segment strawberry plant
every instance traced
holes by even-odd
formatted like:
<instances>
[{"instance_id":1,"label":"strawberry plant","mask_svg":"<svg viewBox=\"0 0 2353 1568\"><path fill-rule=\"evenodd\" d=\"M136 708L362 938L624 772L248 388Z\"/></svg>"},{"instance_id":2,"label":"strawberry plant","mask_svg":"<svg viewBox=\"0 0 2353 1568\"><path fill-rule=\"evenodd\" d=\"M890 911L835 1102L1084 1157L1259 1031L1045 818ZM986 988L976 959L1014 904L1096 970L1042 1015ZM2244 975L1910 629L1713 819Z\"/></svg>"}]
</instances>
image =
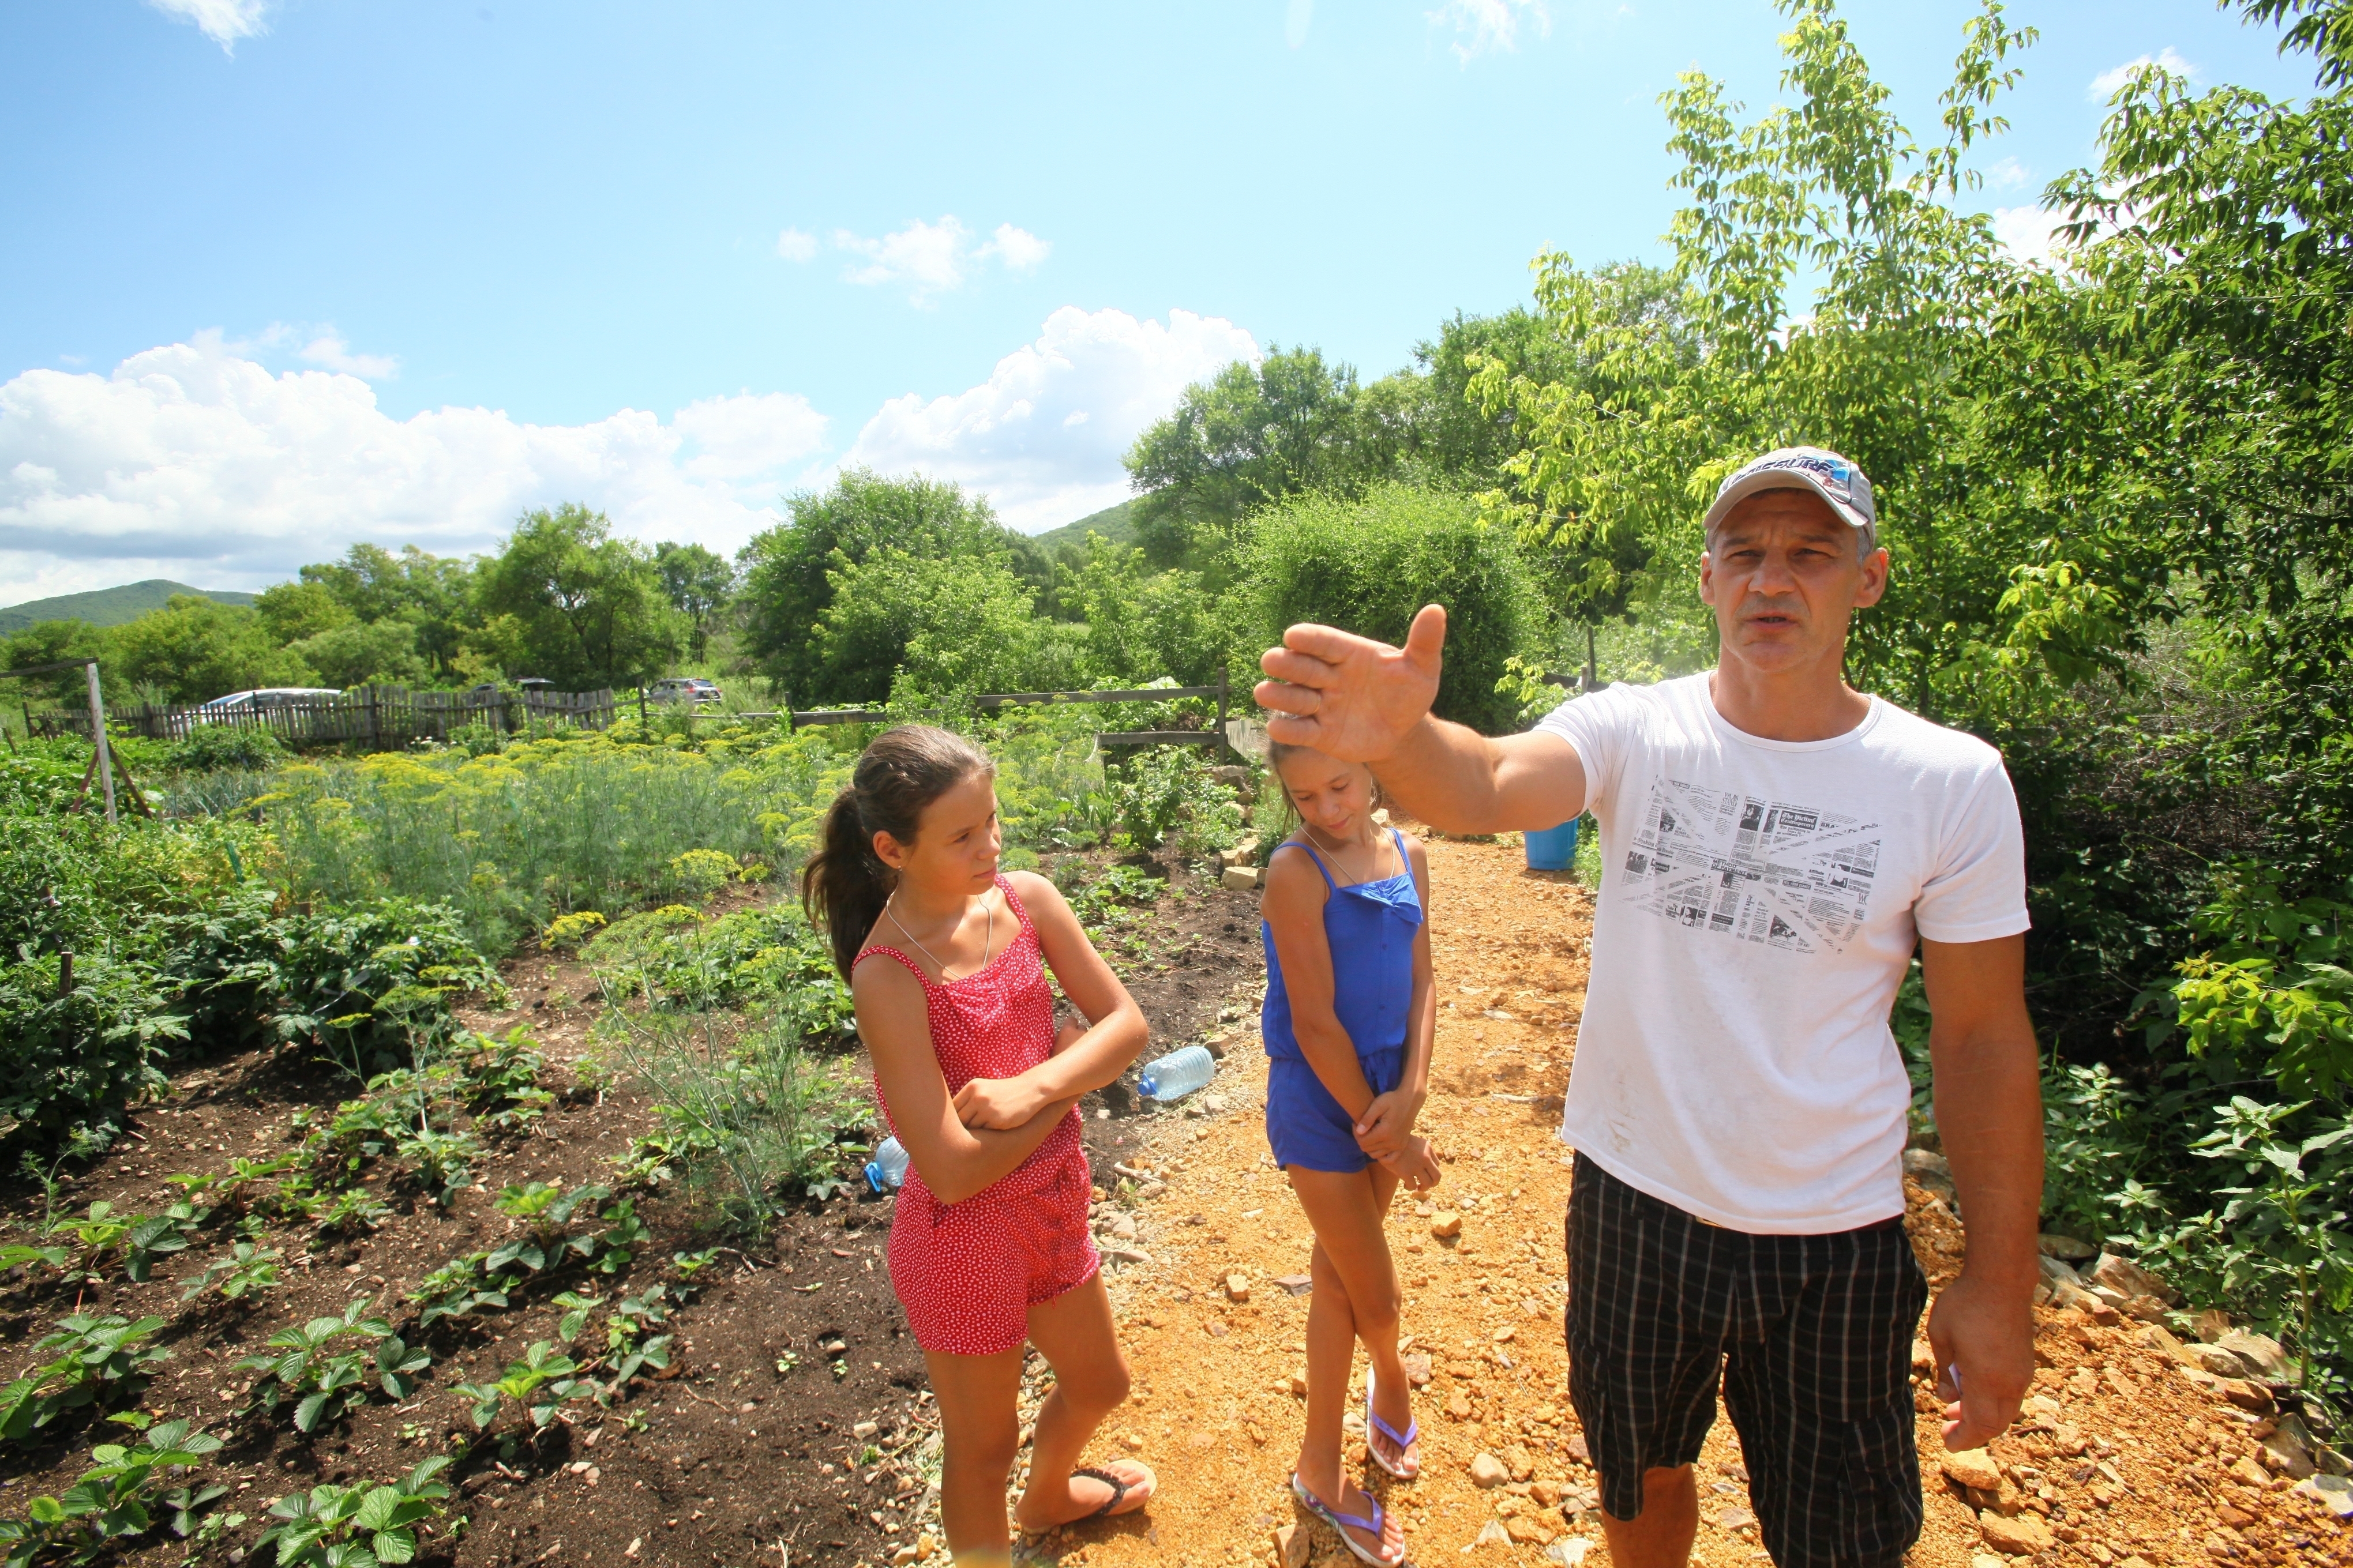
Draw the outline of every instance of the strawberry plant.
<instances>
[{"instance_id":1,"label":"strawberry plant","mask_svg":"<svg viewBox=\"0 0 2353 1568\"><path fill-rule=\"evenodd\" d=\"M408 1397L417 1386L416 1376L431 1363L427 1352L407 1346L381 1318L361 1318L364 1301L353 1301L341 1317L322 1316L280 1331L267 1342L269 1352L240 1361L237 1367L259 1373L255 1392L256 1404L271 1412L290 1398L295 1401L293 1425L305 1437L340 1416L353 1405L365 1403L372 1384L394 1400ZM375 1339L373 1354L360 1350L333 1351L338 1342L358 1336Z\"/></svg>"},{"instance_id":2,"label":"strawberry plant","mask_svg":"<svg viewBox=\"0 0 2353 1568\"><path fill-rule=\"evenodd\" d=\"M404 1564L416 1560L421 1527L443 1513L451 1489L436 1478L452 1462L446 1455L425 1460L398 1483L324 1485L277 1500L269 1512L278 1521L255 1542L255 1550L273 1545L279 1568L377 1568L377 1564Z\"/></svg>"},{"instance_id":3,"label":"strawberry plant","mask_svg":"<svg viewBox=\"0 0 2353 1568\"><path fill-rule=\"evenodd\" d=\"M102 1404L130 1394L170 1353L146 1343L165 1321L153 1315L134 1321L117 1316L97 1317L78 1314L59 1320L54 1331L37 1343L35 1351L58 1353L0 1390L0 1437L19 1442L68 1412Z\"/></svg>"},{"instance_id":4,"label":"strawberry plant","mask_svg":"<svg viewBox=\"0 0 2353 1568\"><path fill-rule=\"evenodd\" d=\"M100 1444L90 1451L96 1464L60 1495L33 1497L23 1519L0 1520L0 1546L6 1547L5 1568L25 1568L58 1551L69 1551L75 1563L89 1562L115 1545L148 1533L155 1526L159 1510L174 1534L188 1536L198 1510L227 1493L226 1486L184 1484L165 1493L155 1489L158 1477L178 1477L223 1446L219 1437L192 1430L185 1420L155 1424L134 1445Z\"/></svg>"}]
</instances>

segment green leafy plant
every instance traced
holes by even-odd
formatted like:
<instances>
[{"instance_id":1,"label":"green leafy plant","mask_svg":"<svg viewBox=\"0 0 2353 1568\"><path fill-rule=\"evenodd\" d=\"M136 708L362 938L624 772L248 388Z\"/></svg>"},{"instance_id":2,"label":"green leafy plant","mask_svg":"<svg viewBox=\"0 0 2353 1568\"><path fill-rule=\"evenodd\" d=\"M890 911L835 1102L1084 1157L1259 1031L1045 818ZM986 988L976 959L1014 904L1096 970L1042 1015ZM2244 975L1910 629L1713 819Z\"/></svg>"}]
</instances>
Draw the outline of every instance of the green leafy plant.
<instances>
[{"instance_id":1,"label":"green leafy plant","mask_svg":"<svg viewBox=\"0 0 2353 1568\"><path fill-rule=\"evenodd\" d=\"M152 1316L133 1321L121 1317L76 1314L59 1320L52 1331L35 1344L37 1353L55 1352L51 1358L0 1390L0 1437L19 1442L55 1421L61 1415L128 1397L170 1354L148 1342L165 1321Z\"/></svg>"},{"instance_id":2,"label":"green leafy plant","mask_svg":"<svg viewBox=\"0 0 2353 1568\"><path fill-rule=\"evenodd\" d=\"M90 1451L94 1463L71 1487L56 1497L33 1497L23 1519L0 1520L0 1546L6 1547L5 1568L25 1568L61 1551L81 1563L155 1529L158 1513L177 1536L189 1536L198 1512L228 1491L225 1485L185 1483L165 1492L157 1489L159 1479L177 1478L222 1447L221 1438L194 1430L186 1420L154 1423L135 1444L100 1444Z\"/></svg>"},{"instance_id":3,"label":"green leafy plant","mask_svg":"<svg viewBox=\"0 0 2353 1568\"><path fill-rule=\"evenodd\" d=\"M470 1402L469 1413L478 1430L488 1431L496 1422L506 1401L512 1401L522 1412L533 1434L544 1428L565 1402L595 1395L595 1383L578 1375L581 1369L571 1357L555 1350L549 1342L535 1342L522 1359L510 1363L504 1374L493 1383L456 1383L449 1392Z\"/></svg>"},{"instance_id":4,"label":"green leafy plant","mask_svg":"<svg viewBox=\"0 0 2353 1568\"><path fill-rule=\"evenodd\" d=\"M0 1247L0 1268L36 1261L63 1270L65 1283L102 1284L119 1255L125 1277L136 1284L148 1281L156 1258L184 1250L210 1211L177 1202L160 1215L118 1214L111 1201L93 1201L83 1215L51 1216L38 1228L39 1243Z\"/></svg>"},{"instance_id":5,"label":"green leafy plant","mask_svg":"<svg viewBox=\"0 0 2353 1568\"><path fill-rule=\"evenodd\" d=\"M294 1401L293 1425L305 1437L341 1416L352 1405L365 1403L371 1384L396 1401L415 1393L417 1374L430 1365L430 1354L406 1345L382 1318L362 1318L366 1302L353 1301L341 1317L322 1316L271 1335L265 1352L239 1361L238 1368L258 1373L253 1398L261 1408L273 1412L289 1400ZM350 1338L373 1338L373 1352L355 1350L334 1352L331 1347Z\"/></svg>"},{"instance_id":6,"label":"green leafy plant","mask_svg":"<svg viewBox=\"0 0 2353 1568\"><path fill-rule=\"evenodd\" d=\"M872 1117L871 1102L842 1069L807 1051L801 1030L790 1023L760 1022L745 1029L707 1015L685 1017L658 1012L625 1011L613 1014L609 1026L617 1054L656 1097L657 1131L635 1144L624 1175L650 1182L665 1168L681 1175L690 1190L713 1193L733 1223L755 1230L764 1226L784 1199L837 1187L850 1175L849 1147L862 1142Z\"/></svg>"},{"instance_id":7,"label":"green leafy plant","mask_svg":"<svg viewBox=\"0 0 2353 1568\"><path fill-rule=\"evenodd\" d=\"M226 1300L236 1301L276 1289L280 1282L280 1248L264 1246L255 1239L240 1239L233 1243L228 1256L213 1258L203 1273L189 1283L180 1298L185 1302L216 1290Z\"/></svg>"},{"instance_id":8,"label":"green leafy plant","mask_svg":"<svg viewBox=\"0 0 2353 1568\"><path fill-rule=\"evenodd\" d=\"M419 1305L419 1326L428 1328L442 1319L465 1317L487 1310L505 1310L510 1304L510 1294L518 1283L519 1276L491 1272L486 1266L487 1252L453 1259L426 1276L407 1299Z\"/></svg>"},{"instance_id":9,"label":"green leafy plant","mask_svg":"<svg viewBox=\"0 0 2353 1568\"><path fill-rule=\"evenodd\" d=\"M2300 1352L2302 1384L2316 1388L2316 1352L2323 1341L2341 1342L2353 1304L2353 1231L2348 1231L2346 1195L2353 1187L2353 1123L2340 1114L2303 1137L2286 1130L2306 1106L2264 1104L2236 1095L2216 1112L2220 1126L2192 1145L2195 1153L2239 1168L2239 1184L2221 1190L2230 1200L2218 1216L2227 1246L2218 1249L2221 1283L2231 1296L2289 1331Z\"/></svg>"},{"instance_id":10,"label":"green leafy plant","mask_svg":"<svg viewBox=\"0 0 2353 1568\"><path fill-rule=\"evenodd\" d=\"M2199 913L2196 929L2218 943L2211 952L2184 960L2173 994L2193 1055L2224 1049L2260 1065L2290 1094L2336 1094L2353 1085L2353 907L2330 897L2286 898L2276 874L2245 866L2223 880L2221 897Z\"/></svg>"},{"instance_id":11,"label":"green leafy plant","mask_svg":"<svg viewBox=\"0 0 2353 1568\"><path fill-rule=\"evenodd\" d=\"M418 1551L420 1531L443 1513L451 1489L438 1479L452 1461L447 1455L426 1459L398 1482L322 1486L276 1500L269 1511L276 1522L256 1542L256 1548L274 1546L278 1568L367 1568L414 1562Z\"/></svg>"}]
</instances>

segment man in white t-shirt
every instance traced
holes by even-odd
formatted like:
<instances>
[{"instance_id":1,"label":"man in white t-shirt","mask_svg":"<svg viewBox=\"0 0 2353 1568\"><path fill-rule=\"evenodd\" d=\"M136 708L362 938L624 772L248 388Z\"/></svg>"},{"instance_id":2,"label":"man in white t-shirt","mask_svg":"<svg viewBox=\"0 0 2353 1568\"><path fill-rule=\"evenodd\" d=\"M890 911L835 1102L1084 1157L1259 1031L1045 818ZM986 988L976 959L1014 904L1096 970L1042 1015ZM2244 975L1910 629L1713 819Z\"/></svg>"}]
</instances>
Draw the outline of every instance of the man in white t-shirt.
<instances>
[{"instance_id":1,"label":"man in white t-shirt","mask_svg":"<svg viewBox=\"0 0 2353 1568\"><path fill-rule=\"evenodd\" d=\"M1916 947L1930 1004L1937 1124L1968 1221L1968 1264L1928 1316L1951 1448L1979 1447L2013 1419L2034 1371L2031 1312L2042 1153L2037 1050L2023 998L2024 867L2016 801L1997 752L1844 683L1848 623L1883 594L1888 569L1868 479L1839 455L1799 447L1766 455L1726 479L1706 517L1700 585L1719 623L1719 661L1712 672L1646 687L1619 685L1564 704L1528 734L1492 739L1431 717L1446 616L1426 606L1402 650L1322 626L1294 626L1263 660L1271 737L1368 763L1399 808L1448 833L1546 828L1590 810L1600 825L1603 869L1588 990L1561 1132L1577 1152L1567 1231L1571 1392L1602 1486L1606 1532L1616 1568L1668 1568L1686 1562L1696 1531L1696 1460L1722 1378L1765 1542L1780 1567L1893 1568L1918 1536L1922 1509L1910 1382L1912 1337L1927 1292L1901 1226L1908 1079L1888 1024L1893 1001Z\"/></svg>"}]
</instances>

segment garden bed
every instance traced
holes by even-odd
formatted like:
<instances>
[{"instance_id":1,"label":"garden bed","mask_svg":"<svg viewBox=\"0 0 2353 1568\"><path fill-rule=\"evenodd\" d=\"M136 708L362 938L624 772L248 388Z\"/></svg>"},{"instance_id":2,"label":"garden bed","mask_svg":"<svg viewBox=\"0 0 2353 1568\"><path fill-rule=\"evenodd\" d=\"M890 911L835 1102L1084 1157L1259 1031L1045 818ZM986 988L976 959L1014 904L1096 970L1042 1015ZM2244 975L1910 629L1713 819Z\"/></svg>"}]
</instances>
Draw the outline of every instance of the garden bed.
<instances>
[{"instance_id":1,"label":"garden bed","mask_svg":"<svg viewBox=\"0 0 2353 1568\"><path fill-rule=\"evenodd\" d=\"M424 1321L414 1292L448 1261L511 1243L528 1226L501 1209L501 1190L608 1184L652 1118L643 1091L602 1071L587 1030L600 1008L594 976L577 957L533 951L501 966L509 998L460 1009L461 1021L492 1034L523 1023L545 1058L538 1080L555 1099L525 1126L480 1131L485 1151L443 1206L412 1185L368 1188L391 1212L340 1238L280 1220L254 1223L250 1243L280 1250L280 1284L234 1300L181 1294L235 1239L226 1202L182 1251L161 1257L147 1281L75 1286L39 1268L0 1275L0 1334L12 1374L45 1359L32 1346L68 1312L162 1318L150 1343L169 1352L134 1403L160 1418L185 1418L226 1439L197 1478L227 1487L208 1514L246 1520L220 1531L211 1560L251 1545L279 1497L318 1485L396 1480L432 1456L450 1453L448 1515L424 1541L424 1560L452 1563L743 1563L783 1546L792 1563L878 1563L915 1538L937 1463L920 1353L905 1333L882 1261L892 1204L861 1190L794 1206L755 1240L716 1226L713 1207L669 1184L629 1195L646 1232L610 1277L591 1271L596 1255L533 1271L505 1308ZM58 1182L56 1209L161 1215L184 1194L167 1177L220 1173L292 1147L306 1109L315 1122L354 1091L352 1079L298 1046L227 1054L176 1074L168 1098L141 1109L111 1151ZM1153 1026L1152 1054L1219 1032L1220 1008L1259 967L1256 900L1189 880L1104 942ZM364 1398L301 1436L290 1404L260 1409L255 1372L237 1365L287 1327L343 1312L355 1301L430 1357L406 1397L386 1397L370 1368ZM568 1351L581 1362L601 1350L613 1307L660 1282L670 1302L669 1364L644 1366L605 1402L568 1401L533 1436L526 1400L510 1400L480 1433L456 1384L491 1384L541 1343L565 1353L564 1294L594 1299ZM73 1486L96 1443L135 1440L80 1411L6 1448L0 1516ZM1117 1086L1087 1100L1087 1144L1099 1170L1132 1152L1140 1102ZM0 1187L0 1203L19 1235L39 1226L45 1195L29 1173ZM124 1562L179 1561L187 1548L164 1531L136 1543ZM375 1350L373 1332L332 1348Z\"/></svg>"}]
</instances>

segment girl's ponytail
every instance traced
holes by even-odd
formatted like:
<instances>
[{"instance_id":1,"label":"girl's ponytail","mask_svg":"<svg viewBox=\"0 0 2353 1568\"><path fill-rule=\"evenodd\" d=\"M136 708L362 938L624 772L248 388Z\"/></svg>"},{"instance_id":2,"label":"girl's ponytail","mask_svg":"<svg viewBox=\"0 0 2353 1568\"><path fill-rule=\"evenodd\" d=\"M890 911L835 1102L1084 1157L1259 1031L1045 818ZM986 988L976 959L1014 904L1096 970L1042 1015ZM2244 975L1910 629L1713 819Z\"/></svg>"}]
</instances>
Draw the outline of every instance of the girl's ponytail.
<instances>
[{"instance_id":1,"label":"girl's ponytail","mask_svg":"<svg viewBox=\"0 0 2353 1568\"><path fill-rule=\"evenodd\" d=\"M913 845L923 811L942 794L975 775L994 775L994 764L984 752L962 737L931 726L904 725L884 731L861 752L849 786L839 795L824 818L820 847L802 872L804 907L812 923L826 929L837 969L847 981L865 938L881 914L896 882L896 873L876 855L871 843L876 833L887 833L901 845Z\"/></svg>"}]
</instances>

